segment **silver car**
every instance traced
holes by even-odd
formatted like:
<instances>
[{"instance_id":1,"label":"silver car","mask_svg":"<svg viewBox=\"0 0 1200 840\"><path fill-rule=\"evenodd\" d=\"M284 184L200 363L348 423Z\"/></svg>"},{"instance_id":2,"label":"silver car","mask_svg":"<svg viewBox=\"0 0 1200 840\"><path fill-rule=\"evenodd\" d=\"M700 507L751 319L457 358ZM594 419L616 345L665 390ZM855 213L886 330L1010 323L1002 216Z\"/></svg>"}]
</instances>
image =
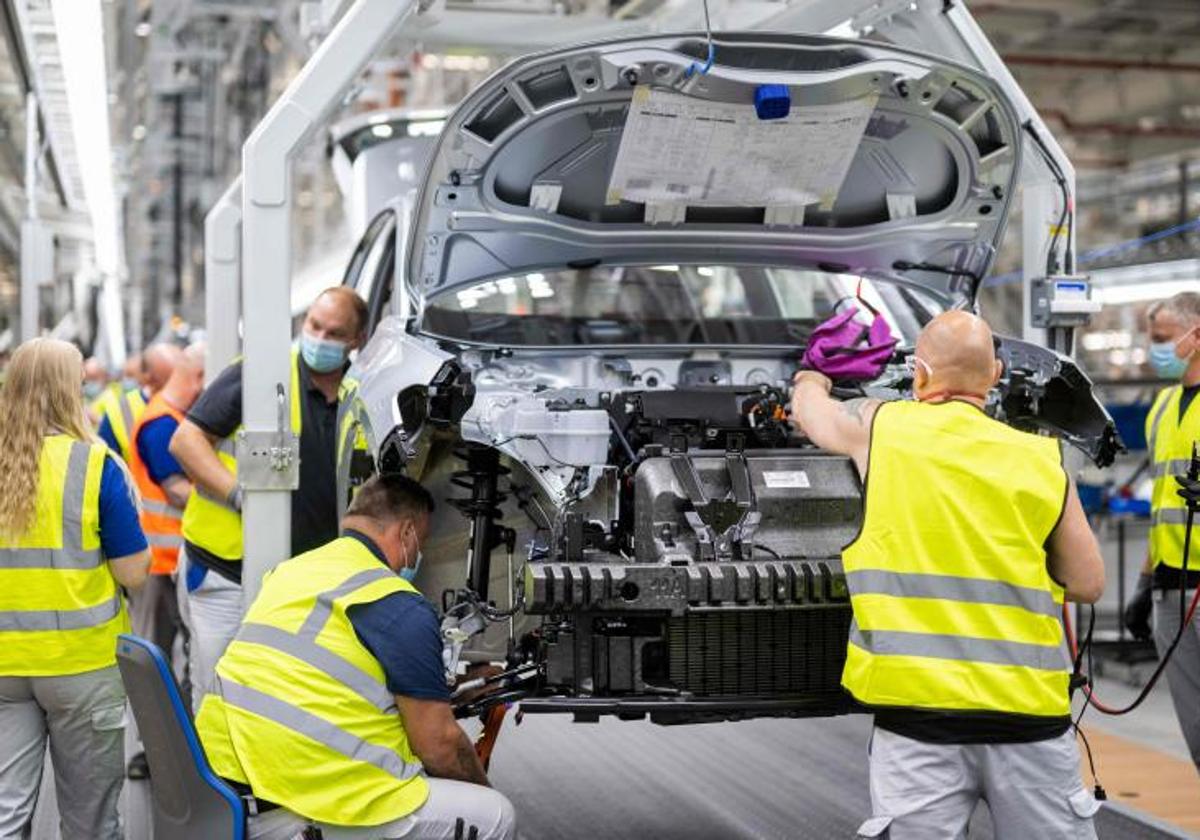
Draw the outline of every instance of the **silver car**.
<instances>
[{"instance_id":1,"label":"silver car","mask_svg":"<svg viewBox=\"0 0 1200 840\"><path fill-rule=\"evenodd\" d=\"M947 307L971 308L1001 240L1021 158L1021 130L1012 107L989 78L963 66L882 44L792 35L721 35L711 64L703 37L660 36L575 47L517 60L478 88L448 118L417 196L398 198L372 226L358 252L388 255L352 266L346 281L370 292L374 334L350 371L352 390L341 415L344 442L365 436L372 457L340 457L341 496L373 471L404 471L428 485L442 503L417 586L444 606L448 670L465 661L506 661L500 691L482 702L519 699L525 711L650 718L667 723L764 716L837 714L852 708L839 683L851 613L839 553L861 526L863 486L850 460L821 451L795 432L786 418L790 380L813 327L843 307L861 302L885 316L900 344L892 363L876 382L840 386L838 393L907 398L912 381L903 362L921 325ZM997 345L1007 373L989 408L1009 423L1062 436L1102 464L1120 444L1087 379L1067 358L1005 338Z\"/></svg>"}]
</instances>

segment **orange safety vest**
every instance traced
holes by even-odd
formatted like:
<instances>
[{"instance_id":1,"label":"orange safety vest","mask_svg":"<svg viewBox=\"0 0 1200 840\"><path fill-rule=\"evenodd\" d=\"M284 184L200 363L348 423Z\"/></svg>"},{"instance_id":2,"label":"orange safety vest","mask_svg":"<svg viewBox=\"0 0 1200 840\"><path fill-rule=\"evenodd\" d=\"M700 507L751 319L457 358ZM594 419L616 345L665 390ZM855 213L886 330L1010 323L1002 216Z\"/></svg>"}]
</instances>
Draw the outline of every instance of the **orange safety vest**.
<instances>
[{"instance_id":1,"label":"orange safety vest","mask_svg":"<svg viewBox=\"0 0 1200 840\"><path fill-rule=\"evenodd\" d=\"M184 413L173 407L160 392L152 398L136 423L131 435L129 467L141 495L142 503L140 521L150 547L152 558L150 573L164 575L174 573L183 539L181 527L183 510L171 504L164 490L151 478L149 471L138 450L137 440L144 426L159 417L172 416L178 423L183 421Z\"/></svg>"}]
</instances>

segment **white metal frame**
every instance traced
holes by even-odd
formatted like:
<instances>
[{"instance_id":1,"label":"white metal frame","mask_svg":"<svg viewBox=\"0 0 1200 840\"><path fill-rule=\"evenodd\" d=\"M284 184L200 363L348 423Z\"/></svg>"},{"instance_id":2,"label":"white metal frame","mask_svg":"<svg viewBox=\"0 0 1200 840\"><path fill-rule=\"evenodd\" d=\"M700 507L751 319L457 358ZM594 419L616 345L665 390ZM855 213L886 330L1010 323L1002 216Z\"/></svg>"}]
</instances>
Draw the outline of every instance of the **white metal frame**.
<instances>
[{"instance_id":1,"label":"white metal frame","mask_svg":"<svg viewBox=\"0 0 1200 840\"><path fill-rule=\"evenodd\" d=\"M243 311L254 327L245 331L244 420L247 433L262 435L277 431L276 387L288 387L291 180L288 169L293 152L315 131L321 118L335 107L369 61L419 4L416 0L356 0L247 141L243 150L244 186L241 242L245 277L253 279L242 288ZM961 0L810 0L749 22L756 28L820 33L848 27L854 32L876 29L897 44L954 59L979 68L990 74L1013 100L1021 119L1039 133L1068 180L1068 196L1074 196L1074 169ZM243 578L245 604L254 598L264 573L290 554L290 494L275 482L244 481L245 560ZM1049 227L1061 212L1061 191L1027 138L1021 182L1024 188L1025 283L1044 272ZM421 39L434 41L441 22L453 29L452 13L445 11L423 23ZM231 216L220 215L209 235L228 236ZM614 34L630 34L627 22L613 21ZM488 27L471 27L480 40L487 40ZM1074 242L1063 238L1063 249L1073 254ZM596 37L594 18L588 20L590 36ZM218 318L228 319L228 310L221 310ZM294 461L284 469L297 471Z\"/></svg>"},{"instance_id":2,"label":"white metal frame","mask_svg":"<svg viewBox=\"0 0 1200 840\"><path fill-rule=\"evenodd\" d=\"M239 345L241 266L242 177L238 175L207 214L205 220L205 303L206 337L205 383L209 383L237 356Z\"/></svg>"},{"instance_id":3,"label":"white metal frame","mask_svg":"<svg viewBox=\"0 0 1200 840\"><path fill-rule=\"evenodd\" d=\"M243 146L242 229L242 273L249 281L242 284L242 312L253 327L244 330L243 421L245 440L256 441L277 432L291 434L289 412L277 410L276 392L282 388L285 400L290 398L289 349L292 340L290 310L292 181L289 168L294 153L316 132L369 62L417 6L417 0L356 0L259 124ZM243 511L244 554L243 569L244 604L248 606L257 593L264 573L290 555L291 494L281 483L298 480L298 458L279 460L273 468L286 475L261 481L252 471L238 468L245 492Z\"/></svg>"}]
</instances>

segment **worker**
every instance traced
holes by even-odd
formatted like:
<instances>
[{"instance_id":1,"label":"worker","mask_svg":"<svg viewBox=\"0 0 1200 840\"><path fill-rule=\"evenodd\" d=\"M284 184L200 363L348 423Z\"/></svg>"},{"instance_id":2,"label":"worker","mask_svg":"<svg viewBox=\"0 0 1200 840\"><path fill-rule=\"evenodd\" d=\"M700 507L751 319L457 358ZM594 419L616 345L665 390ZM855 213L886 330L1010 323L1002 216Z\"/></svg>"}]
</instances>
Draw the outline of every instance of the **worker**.
<instances>
[{"instance_id":1,"label":"worker","mask_svg":"<svg viewBox=\"0 0 1200 840\"><path fill-rule=\"evenodd\" d=\"M27 838L41 783L48 739L63 837L119 840L123 835L118 813L118 798L124 778L124 692L115 662L117 635L130 629L119 586L134 590L144 582L151 559L138 521L134 493L124 467L94 435L82 402L83 358L74 345L45 337L22 343L13 356L0 397L0 838Z\"/></svg>"},{"instance_id":2,"label":"worker","mask_svg":"<svg viewBox=\"0 0 1200 840\"><path fill-rule=\"evenodd\" d=\"M1200 582L1200 534L1193 535L1186 578L1183 573L1183 552L1186 527L1186 502L1179 494L1175 476L1186 475L1193 447L1200 439L1200 312L1200 292L1183 292L1148 309L1149 358L1159 377L1178 382L1160 391L1146 419L1146 437L1153 478L1149 551L1137 586L1124 615L1125 624L1136 639L1152 639L1160 657L1164 656L1180 629L1179 601L1182 589L1189 600ZM1186 630L1164 671L1180 725L1195 766L1200 769L1200 626L1193 622ZM1153 613L1153 631L1149 623Z\"/></svg>"},{"instance_id":3,"label":"worker","mask_svg":"<svg viewBox=\"0 0 1200 840\"><path fill-rule=\"evenodd\" d=\"M94 423L98 423L102 410L102 405L105 399L117 389L112 386L119 387L119 383L110 383L108 371L101 361L94 356L86 359L84 363L84 375L82 388L86 407L89 417Z\"/></svg>"},{"instance_id":4,"label":"worker","mask_svg":"<svg viewBox=\"0 0 1200 840\"><path fill-rule=\"evenodd\" d=\"M141 356L141 379L131 388L121 388L102 403L101 418L98 427L99 436L129 464L131 460L131 432L150 398L164 386L181 356L181 349L174 344L158 343L148 348Z\"/></svg>"},{"instance_id":5,"label":"worker","mask_svg":"<svg viewBox=\"0 0 1200 840\"><path fill-rule=\"evenodd\" d=\"M129 468L141 495L142 505L140 520L150 546L152 560L149 577L144 588L132 598L130 607L134 633L155 643L170 658L181 623L175 576L179 551L182 545L181 524L183 510L192 487L182 468L169 451L169 443L184 416L203 389L204 371L204 345L194 344L181 353L165 386L152 397L133 429ZM139 751L130 760L127 771L131 779L147 778L150 769L144 753Z\"/></svg>"},{"instance_id":6,"label":"worker","mask_svg":"<svg viewBox=\"0 0 1200 840\"><path fill-rule=\"evenodd\" d=\"M143 353L137 352L127 356L122 368L122 377L120 381L120 386L123 391L127 391L140 388L144 383Z\"/></svg>"},{"instance_id":7,"label":"worker","mask_svg":"<svg viewBox=\"0 0 1200 840\"><path fill-rule=\"evenodd\" d=\"M250 820L250 838L292 838L312 823L328 837L402 837L406 840L514 837L515 819L510 801L491 788L472 744L453 717L442 657L442 644L436 611L410 583L418 568L434 502L429 493L411 478L391 474L372 478L361 487L342 522L342 537L277 566L266 578L237 635L218 664L216 682L201 704L196 724L211 766L242 794L256 798L258 815ZM358 827L359 833L337 833L337 829Z\"/></svg>"},{"instance_id":8,"label":"worker","mask_svg":"<svg viewBox=\"0 0 1200 840\"><path fill-rule=\"evenodd\" d=\"M209 687L215 664L236 631L242 614L241 593L242 534L240 513L242 493L237 476L235 437L242 424L242 363L236 360L209 385L176 431L169 448L194 484L181 522L184 541L180 574L186 580L184 615L190 638L189 666L194 705ZM291 532L292 554L299 554L327 543L338 534L335 463L338 388L349 362L348 354L363 344L368 313L364 301L348 288L336 287L320 293L305 316L298 349L293 350L291 368L291 428L299 434L299 488L292 493Z\"/></svg>"},{"instance_id":9,"label":"worker","mask_svg":"<svg viewBox=\"0 0 1200 840\"><path fill-rule=\"evenodd\" d=\"M915 348L914 401L833 400L830 381L818 372L797 373L791 410L797 426L820 448L851 457L865 483L862 532L842 553L853 614L842 684L859 702L876 712L870 751L870 785L873 815L859 830L863 837L963 837L979 798L988 802L997 838L1095 837L1092 818L1099 805L1082 783L1070 714L1070 668L1063 648L1062 600L1095 603L1104 588L1104 566L1074 486L1064 469L1058 441L1015 430L984 414L987 395L1002 373L987 323L963 310L939 314L921 331Z\"/></svg>"}]
</instances>

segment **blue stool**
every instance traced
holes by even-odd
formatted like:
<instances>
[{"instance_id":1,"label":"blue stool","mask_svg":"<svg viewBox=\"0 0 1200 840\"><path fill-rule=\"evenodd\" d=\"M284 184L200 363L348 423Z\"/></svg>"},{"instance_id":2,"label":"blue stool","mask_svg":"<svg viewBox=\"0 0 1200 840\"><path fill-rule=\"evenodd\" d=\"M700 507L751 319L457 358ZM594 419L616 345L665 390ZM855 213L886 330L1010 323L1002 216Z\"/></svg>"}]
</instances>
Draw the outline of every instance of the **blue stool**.
<instances>
[{"instance_id":1,"label":"blue stool","mask_svg":"<svg viewBox=\"0 0 1200 840\"><path fill-rule=\"evenodd\" d=\"M209 767L196 733L190 712L183 702L178 685L160 649L142 638L126 634L120 636L117 645L118 666L144 746L150 771L154 836L182 840L244 839L246 835L246 811L242 798Z\"/></svg>"}]
</instances>

